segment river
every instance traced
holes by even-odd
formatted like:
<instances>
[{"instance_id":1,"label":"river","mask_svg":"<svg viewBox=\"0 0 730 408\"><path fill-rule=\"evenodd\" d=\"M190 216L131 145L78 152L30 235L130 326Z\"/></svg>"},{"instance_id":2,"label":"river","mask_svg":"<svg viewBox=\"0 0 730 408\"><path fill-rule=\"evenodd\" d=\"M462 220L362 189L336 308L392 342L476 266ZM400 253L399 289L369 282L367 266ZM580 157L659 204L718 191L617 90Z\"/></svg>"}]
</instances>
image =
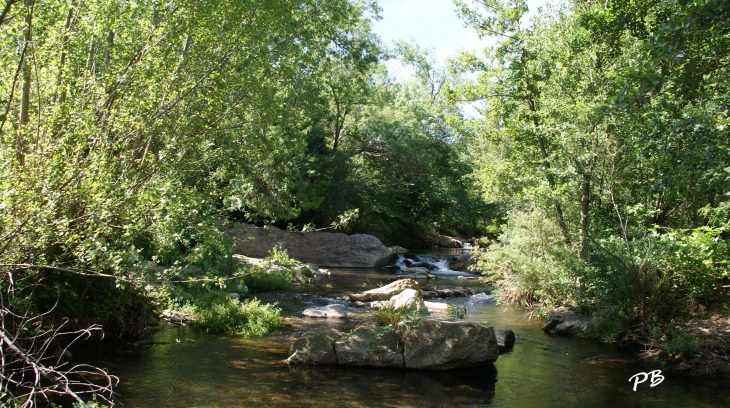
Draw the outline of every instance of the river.
<instances>
[{"instance_id":1,"label":"river","mask_svg":"<svg viewBox=\"0 0 730 408\"><path fill-rule=\"evenodd\" d=\"M106 345L86 351L87 359L120 378L118 401L126 407L446 407L615 407L730 407L730 382L726 379L692 379L663 371L664 380L652 388L649 381L638 385L635 392L629 378L638 373L653 370L635 362L636 358L600 342L579 338L547 335L540 330L542 322L524 318L524 310L496 305L490 295L482 294L467 298L450 299L449 303L466 305L468 320L491 323L497 329L512 329L518 336L513 350L499 356L494 366L441 372L334 367L314 367L291 369L283 363L293 339L309 327L330 325L352 329L353 321L329 321L301 318L297 316L315 297L355 292L389 283L394 273L375 269L331 269L331 276L323 278L317 286L300 288L293 292L261 295L262 300L278 301L288 325L282 330L257 339L199 333L187 327L167 326L153 336L154 344L134 346L128 344ZM447 286L464 284L452 278L440 277L436 284Z\"/></svg>"}]
</instances>

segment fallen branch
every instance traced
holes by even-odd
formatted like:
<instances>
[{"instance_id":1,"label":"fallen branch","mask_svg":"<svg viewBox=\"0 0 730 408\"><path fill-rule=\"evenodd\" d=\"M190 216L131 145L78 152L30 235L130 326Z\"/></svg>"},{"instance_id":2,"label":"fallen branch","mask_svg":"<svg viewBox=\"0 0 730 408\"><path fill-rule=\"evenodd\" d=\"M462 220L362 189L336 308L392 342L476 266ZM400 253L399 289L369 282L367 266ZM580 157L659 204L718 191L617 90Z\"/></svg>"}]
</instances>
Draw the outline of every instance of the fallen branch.
<instances>
[{"instance_id":1,"label":"fallen branch","mask_svg":"<svg viewBox=\"0 0 730 408\"><path fill-rule=\"evenodd\" d=\"M83 407L88 407L82 395L97 397L110 407L114 407L113 398L113 387L118 383L118 379L100 368L83 364L65 368L67 364L63 360L69 346L81 339L90 337L93 331L101 331L101 327L95 324L86 329L64 333L60 332L66 322L57 326L43 325L43 317L49 314L53 309L44 313L25 308L19 311L14 309L15 305L28 303L16 299L12 274L7 272L9 285L4 286L0 292L0 388L4 395L0 395L0 406L6 403L23 408L28 408L47 405L57 396L66 395L72 398ZM49 355L49 348L64 336L73 336L66 346ZM104 383L98 384L85 379L89 375L100 377Z\"/></svg>"}]
</instances>

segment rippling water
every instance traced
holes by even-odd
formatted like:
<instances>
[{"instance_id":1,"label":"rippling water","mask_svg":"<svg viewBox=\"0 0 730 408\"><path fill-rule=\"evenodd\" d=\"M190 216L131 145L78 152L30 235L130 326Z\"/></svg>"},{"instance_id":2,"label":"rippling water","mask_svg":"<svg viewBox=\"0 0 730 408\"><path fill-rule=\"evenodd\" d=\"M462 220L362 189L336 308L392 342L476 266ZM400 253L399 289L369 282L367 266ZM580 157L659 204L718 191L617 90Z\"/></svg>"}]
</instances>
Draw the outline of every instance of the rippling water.
<instances>
[{"instance_id":1,"label":"rippling water","mask_svg":"<svg viewBox=\"0 0 730 408\"><path fill-rule=\"evenodd\" d=\"M296 315L318 297L361 290L388 283L393 275L370 269L336 269L316 287L300 289L300 293L270 294L261 297L270 301L279 301L289 324L284 330L259 339L209 335L184 328L170 327L159 332L153 337L156 344L136 347L129 345L105 346L86 357L121 378L118 400L126 407L417 407L455 406L476 407L730 407L730 380L691 380L664 372L665 380L654 388L644 382L634 393L629 378L634 374L652 369L633 363L634 358L607 345L585 339L545 335L540 329L541 322L524 319L522 310L497 306L490 295L481 294L469 298L449 299L450 303L466 305L468 320L491 322L496 329L510 328L517 334L517 340L513 351L500 356L493 367L437 372L334 367L313 367L291 370L283 363L294 337L307 328L330 325L351 328L353 322L301 319ZM437 285L459 285L464 283L439 277Z\"/></svg>"}]
</instances>

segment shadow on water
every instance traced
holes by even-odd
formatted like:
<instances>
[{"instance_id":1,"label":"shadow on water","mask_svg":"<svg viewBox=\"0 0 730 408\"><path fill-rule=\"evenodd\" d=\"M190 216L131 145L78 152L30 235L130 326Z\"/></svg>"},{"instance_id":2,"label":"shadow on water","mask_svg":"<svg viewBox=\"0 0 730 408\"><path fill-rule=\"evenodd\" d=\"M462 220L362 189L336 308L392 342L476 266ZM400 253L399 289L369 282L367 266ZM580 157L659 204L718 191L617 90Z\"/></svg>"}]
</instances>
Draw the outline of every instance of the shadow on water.
<instances>
[{"instance_id":1,"label":"shadow on water","mask_svg":"<svg viewBox=\"0 0 730 408\"><path fill-rule=\"evenodd\" d=\"M386 405L405 406L429 406L474 405L489 404L494 396L496 380L496 369L492 366L436 372L424 371L337 367L313 367L293 369L292 375L304 384L309 384L314 390L323 384L340 384L350 403L363 404L370 406ZM327 404L328 400L323 400L319 404ZM344 402L340 400L337 404Z\"/></svg>"}]
</instances>

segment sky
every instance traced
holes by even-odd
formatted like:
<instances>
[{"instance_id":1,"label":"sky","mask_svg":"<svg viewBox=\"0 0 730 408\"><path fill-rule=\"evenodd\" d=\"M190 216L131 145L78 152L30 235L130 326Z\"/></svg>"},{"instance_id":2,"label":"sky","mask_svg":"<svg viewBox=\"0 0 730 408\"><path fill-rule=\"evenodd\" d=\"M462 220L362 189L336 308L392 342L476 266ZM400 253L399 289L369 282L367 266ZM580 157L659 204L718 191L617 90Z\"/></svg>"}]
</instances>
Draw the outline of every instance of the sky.
<instances>
[{"instance_id":1,"label":"sky","mask_svg":"<svg viewBox=\"0 0 730 408\"><path fill-rule=\"evenodd\" d=\"M381 14L383 19L373 23L373 31L380 36L384 44L388 45L395 40L415 40L420 46L432 46L439 61L443 64L447 58L455 55L462 51L473 51L479 55L484 48L491 44L490 39L479 40L475 31L471 28L465 28L462 21L457 17L452 0L379 0L379 4L383 10ZM413 70L405 68L396 61L388 61L386 65L391 76L397 79L406 79ZM546 0L527 0L531 15L540 6L545 4Z\"/></svg>"}]
</instances>

